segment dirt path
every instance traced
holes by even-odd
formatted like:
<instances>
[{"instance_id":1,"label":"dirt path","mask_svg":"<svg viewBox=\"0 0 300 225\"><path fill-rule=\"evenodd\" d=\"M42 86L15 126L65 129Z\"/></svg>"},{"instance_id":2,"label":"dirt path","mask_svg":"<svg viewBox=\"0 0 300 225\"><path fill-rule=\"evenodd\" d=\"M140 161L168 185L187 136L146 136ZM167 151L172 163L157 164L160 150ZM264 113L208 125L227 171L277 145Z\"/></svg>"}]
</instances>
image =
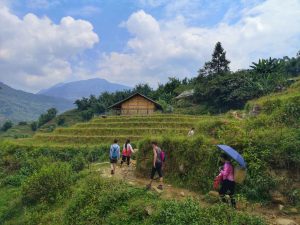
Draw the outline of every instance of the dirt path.
<instances>
[{"instance_id":1,"label":"dirt path","mask_svg":"<svg viewBox=\"0 0 300 225\"><path fill-rule=\"evenodd\" d=\"M264 217L269 224L274 225L300 225L300 217L299 213L294 215L288 215L283 212L279 210L278 206L274 205L263 206L257 203L255 204L251 204L247 202L243 201L238 203L237 207L238 211L242 211L257 215ZM122 168L118 166L114 175L110 175L110 165L108 162L91 164L91 170L100 174L100 176L107 178L113 178L123 180L129 184L132 185L145 188L149 181L148 179L143 178L136 176L135 171L135 161L133 160L130 167L124 164ZM158 180L154 180L152 187L152 190L158 193L162 199L174 199L181 200L186 198L191 197L198 200L202 206L209 206L213 204L210 200L214 200L217 198L213 196L208 198L207 196L181 188L178 188L166 183L164 185L164 190L162 191L156 188L159 185ZM280 219L282 219L282 223L278 223ZM291 223L288 223L290 219Z\"/></svg>"}]
</instances>

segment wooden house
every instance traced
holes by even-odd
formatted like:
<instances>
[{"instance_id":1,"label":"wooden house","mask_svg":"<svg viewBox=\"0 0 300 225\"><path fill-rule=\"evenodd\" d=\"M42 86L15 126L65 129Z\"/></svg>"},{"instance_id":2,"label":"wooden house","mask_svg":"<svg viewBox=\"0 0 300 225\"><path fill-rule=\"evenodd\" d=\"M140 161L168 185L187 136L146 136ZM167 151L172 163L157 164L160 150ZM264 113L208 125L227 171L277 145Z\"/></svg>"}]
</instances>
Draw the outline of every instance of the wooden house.
<instances>
[{"instance_id":1,"label":"wooden house","mask_svg":"<svg viewBox=\"0 0 300 225\"><path fill-rule=\"evenodd\" d=\"M162 106L153 100L139 93L136 93L121 101L116 103L108 108L108 109L113 111L115 113L113 114L122 115L146 115L151 114L158 110L162 110Z\"/></svg>"}]
</instances>

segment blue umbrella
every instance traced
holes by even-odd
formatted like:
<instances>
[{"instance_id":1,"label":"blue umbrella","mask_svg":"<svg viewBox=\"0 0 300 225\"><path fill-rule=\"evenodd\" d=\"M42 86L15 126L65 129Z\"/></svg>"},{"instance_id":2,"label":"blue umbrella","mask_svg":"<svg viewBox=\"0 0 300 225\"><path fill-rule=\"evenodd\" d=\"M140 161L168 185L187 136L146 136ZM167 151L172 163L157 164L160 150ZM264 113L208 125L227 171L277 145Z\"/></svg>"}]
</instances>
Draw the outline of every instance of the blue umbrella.
<instances>
[{"instance_id":1,"label":"blue umbrella","mask_svg":"<svg viewBox=\"0 0 300 225\"><path fill-rule=\"evenodd\" d=\"M243 157L235 150L231 147L226 145L216 145L227 154L238 163L241 167L246 168L246 164Z\"/></svg>"}]
</instances>

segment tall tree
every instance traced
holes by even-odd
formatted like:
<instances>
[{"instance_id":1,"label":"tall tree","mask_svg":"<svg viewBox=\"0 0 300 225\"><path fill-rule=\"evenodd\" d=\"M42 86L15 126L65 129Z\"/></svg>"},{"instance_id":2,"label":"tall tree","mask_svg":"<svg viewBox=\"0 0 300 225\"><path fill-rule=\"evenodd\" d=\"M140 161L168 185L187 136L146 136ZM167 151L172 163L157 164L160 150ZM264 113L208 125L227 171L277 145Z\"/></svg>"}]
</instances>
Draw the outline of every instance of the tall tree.
<instances>
[{"instance_id":1,"label":"tall tree","mask_svg":"<svg viewBox=\"0 0 300 225\"><path fill-rule=\"evenodd\" d=\"M199 77L206 77L214 75L223 74L229 72L230 70L229 66L230 62L230 61L226 59L226 53L223 48L221 42L217 42L215 46L211 61L205 63L204 67L203 68L199 70Z\"/></svg>"}]
</instances>

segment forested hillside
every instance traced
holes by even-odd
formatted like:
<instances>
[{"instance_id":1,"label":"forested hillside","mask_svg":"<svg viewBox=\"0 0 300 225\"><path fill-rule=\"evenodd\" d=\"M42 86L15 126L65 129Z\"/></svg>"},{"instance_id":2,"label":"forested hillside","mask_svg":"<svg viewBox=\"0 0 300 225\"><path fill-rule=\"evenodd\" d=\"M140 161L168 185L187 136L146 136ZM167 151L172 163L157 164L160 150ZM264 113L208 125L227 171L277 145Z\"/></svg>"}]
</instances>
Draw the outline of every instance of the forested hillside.
<instances>
[{"instance_id":1,"label":"forested hillside","mask_svg":"<svg viewBox=\"0 0 300 225\"><path fill-rule=\"evenodd\" d=\"M14 89L0 82L0 124L7 120L10 120L14 122L25 121L32 121L38 119L39 115L43 113L48 109L53 107L57 109L59 112L63 112L74 107L73 102L60 98L56 98L42 95L38 95Z\"/></svg>"}]
</instances>

